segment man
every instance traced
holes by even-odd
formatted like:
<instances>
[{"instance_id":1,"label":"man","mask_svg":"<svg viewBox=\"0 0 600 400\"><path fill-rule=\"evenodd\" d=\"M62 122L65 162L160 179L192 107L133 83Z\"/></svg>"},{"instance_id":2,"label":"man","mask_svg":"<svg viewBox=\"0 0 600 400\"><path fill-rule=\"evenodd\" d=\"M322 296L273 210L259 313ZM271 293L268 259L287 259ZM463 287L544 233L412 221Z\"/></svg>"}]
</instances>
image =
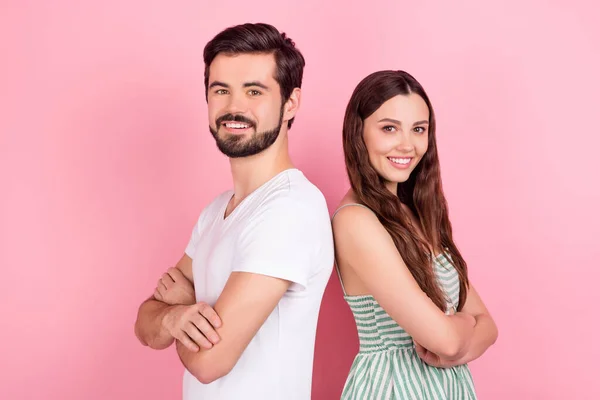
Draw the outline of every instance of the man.
<instances>
[{"instance_id":1,"label":"man","mask_svg":"<svg viewBox=\"0 0 600 400\"><path fill-rule=\"evenodd\" d=\"M310 399L316 326L322 297L333 267L333 241L328 210L322 193L293 166L288 153L288 133L300 104L304 59L291 40L271 26L264 24L246 24L226 29L209 42L204 50L206 95L208 106L209 128L220 150L230 158L234 189L218 196L201 214L183 256L176 266L163 275L153 296L141 305L136 323L136 334L142 343L156 349L168 348L175 340L178 354L185 367L183 396L185 400L294 399Z\"/></svg>"}]
</instances>

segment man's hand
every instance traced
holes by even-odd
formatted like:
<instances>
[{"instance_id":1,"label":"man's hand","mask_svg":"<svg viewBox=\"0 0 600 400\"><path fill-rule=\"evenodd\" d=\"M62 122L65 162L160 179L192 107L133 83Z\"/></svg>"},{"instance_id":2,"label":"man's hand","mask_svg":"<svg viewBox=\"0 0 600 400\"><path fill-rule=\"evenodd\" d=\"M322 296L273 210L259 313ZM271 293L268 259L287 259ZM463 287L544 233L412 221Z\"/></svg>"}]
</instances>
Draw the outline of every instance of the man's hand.
<instances>
[{"instance_id":1,"label":"man's hand","mask_svg":"<svg viewBox=\"0 0 600 400\"><path fill-rule=\"evenodd\" d=\"M204 302L191 305L173 305L164 316L162 320L162 325L169 333L174 338L178 340L191 351L195 352L199 351L199 347L206 349L210 349L215 344L219 342L220 338L215 329L221 327L221 321L214 309Z\"/></svg>"},{"instance_id":2,"label":"man's hand","mask_svg":"<svg viewBox=\"0 0 600 400\"><path fill-rule=\"evenodd\" d=\"M183 274L179 269L174 267L169 269L158 281L154 294L155 299L170 305L175 305L179 304L184 305L193 305L196 301L194 288L192 284Z\"/></svg>"}]
</instances>

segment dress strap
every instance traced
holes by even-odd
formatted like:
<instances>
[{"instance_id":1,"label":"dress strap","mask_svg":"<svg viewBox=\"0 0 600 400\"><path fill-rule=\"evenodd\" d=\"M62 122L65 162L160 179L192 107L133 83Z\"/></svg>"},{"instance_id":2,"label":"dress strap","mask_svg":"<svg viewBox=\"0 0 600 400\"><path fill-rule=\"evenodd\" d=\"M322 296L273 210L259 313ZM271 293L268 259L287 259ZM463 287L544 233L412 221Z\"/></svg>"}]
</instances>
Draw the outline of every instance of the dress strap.
<instances>
[{"instance_id":1,"label":"dress strap","mask_svg":"<svg viewBox=\"0 0 600 400\"><path fill-rule=\"evenodd\" d=\"M344 208L350 206L357 206L365 208L371 211L368 207L362 204L356 203L349 203L341 206L336 210L332 216L332 220L333 220L338 212Z\"/></svg>"},{"instance_id":2,"label":"dress strap","mask_svg":"<svg viewBox=\"0 0 600 400\"><path fill-rule=\"evenodd\" d=\"M357 206L365 208L371 211L368 207L362 204L356 203L347 203L349 204L345 204L340 207L334 212L332 216L332 220L333 220L339 211L344 208L348 206ZM344 296L347 296L339 268L337 262L335 262L335 267L341 286Z\"/></svg>"},{"instance_id":3,"label":"dress strap","mask_svg":"<svg viewBox=\"0 0 600 400\"><path fill-rule=\"evenodd\" d=\"M335 268L339 279L344 296L347 296L343 282L337 262L335 262Z\"/></svg>"}]
</instances>

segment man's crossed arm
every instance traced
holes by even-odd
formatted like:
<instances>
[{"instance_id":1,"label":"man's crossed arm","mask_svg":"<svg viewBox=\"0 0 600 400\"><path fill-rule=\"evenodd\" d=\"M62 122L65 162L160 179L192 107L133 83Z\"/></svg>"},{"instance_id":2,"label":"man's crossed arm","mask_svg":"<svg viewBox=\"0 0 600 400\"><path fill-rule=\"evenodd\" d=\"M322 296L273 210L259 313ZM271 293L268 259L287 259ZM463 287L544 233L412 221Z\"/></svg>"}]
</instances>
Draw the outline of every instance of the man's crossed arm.
<instances>
[{"instance_id":1,"label":"man's crossed arm","mask_svg":"<svg viewBox=\"0 0 600 400\"><path fill-rule=\"evenodd\" d=\"M135 333L141 343L154 349L164 349L170 346L176 339L180 341L192 351L198 351L200 347L209 348L220 340L213 327L221 325L221 320L210 306L202 302L196 305L192 273L192 259L185 254L175 267L169 269L159 280L153 295L140 306L135 326Z\"/></svg>"},{"instance_id":2,"label":"man's crossed arm","mask_svg":"<svg viewBox=\"0 0 600 400\"><path fill-rule=\"evenodd\" d=\"M259 274L244 272L232 272L213 309L205 303L195 303L195 298L191 281L191 258L184 256L175 269L171 269L160 281L153 297L142 304L139 311L136 326L136 334L142 343L156 349L169 347L175 338L177 351L184 366L202 383L209 383L229 373L260 328L276 306L289 287L290 281Z\"/></svg>"}]
</instances>

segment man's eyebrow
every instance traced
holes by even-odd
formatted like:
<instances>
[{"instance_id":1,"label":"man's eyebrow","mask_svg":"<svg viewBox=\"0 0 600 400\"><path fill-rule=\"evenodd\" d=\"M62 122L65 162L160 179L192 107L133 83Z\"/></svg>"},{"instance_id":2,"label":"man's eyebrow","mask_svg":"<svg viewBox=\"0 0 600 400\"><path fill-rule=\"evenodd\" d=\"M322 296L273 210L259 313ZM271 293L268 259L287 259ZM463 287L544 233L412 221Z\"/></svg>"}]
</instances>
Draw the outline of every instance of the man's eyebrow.
<instances>
[{"instance_id":1,"label":"man's eyebrow","mask_svg":"<svg viewBox=\"0 0 600 400\"><path fill-rule=\"evenodd\" d=\"M243 87L247 88L248 87L259 87L266 90L269 90L269 88L265 85L262 83L258 81L253 81L245 83L244 83Z\"/></svg>"},{"instance_id":2,"label":"man's eyebrow","mask_svg":"<svg viewBox=\"0 0 600 400\"><path fill-rule=\"evenodd\" d=\"M213 88L214 87L218 86L226 88L229 88L229 85L223 82L219 81L214 81L209 85L209 89Z\"/></svg>"}]
</instances>

